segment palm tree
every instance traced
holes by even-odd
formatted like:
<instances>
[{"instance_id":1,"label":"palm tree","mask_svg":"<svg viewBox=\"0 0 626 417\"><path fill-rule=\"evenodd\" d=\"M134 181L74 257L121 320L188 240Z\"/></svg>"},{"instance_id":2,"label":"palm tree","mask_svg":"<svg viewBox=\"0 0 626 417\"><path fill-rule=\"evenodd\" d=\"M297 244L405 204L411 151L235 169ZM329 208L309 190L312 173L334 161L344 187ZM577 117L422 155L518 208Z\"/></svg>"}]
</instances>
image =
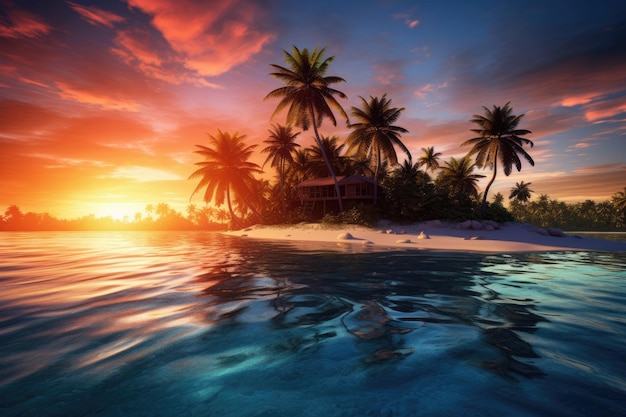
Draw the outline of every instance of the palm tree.
<instances>
[{"instance_id":1,"label":"palm tree","mask_svg":"<svg viewBox=\"0 0 626 417\"><path fill-rule=\"evenodd\" d=\"M426 148L422 148L422 154L418 160L418 166L420 167L425 166L427 171L433 172L440 167L439 163L438 161L442 154L434 151L434 147L428 147Z\"/></svg>"},{"instance_id":2,"label":"palm tree","mask_svg":"<svg viewBox=\"0 0 626 417\"><path fill-rule=\"evenodd\" d=\"M159 203L156 207L156 213L158 216L160 221L161 220L165 219L171 214L172 210L167 203Z\"/></svg>"},{"instance_id":3,"label":"palm tree","mask_svg":"<svg viewBox=\"0 0 626 417\"><path fill-rule=\"evenodd\" d=\"M622 191L615 193L612 197L612 203L613 205L617 210L619 212L626 216L626 187L624 187L624 191Z\"/></svg>"},{"instance_id":4,"label":"palm tree","mask_svg":"<svg viewBox=\"0 0 626 417\"><path fill-rule=\"evenodd\" d=\"M261 151L264 153L269 153L264 165L271 160L271 167L277 168L279 175L280 191L281 207L285 210L285 197L284 188L286 169L294 163L294 152L300 145L295 141L300 132L293 133L291 126L272 125L273 130L269 130L270 136L263 142L269 145Z\"/></svg>"},{"instance_id":5,"label":"palm tree","mask_svg":"<svg viewBox=\"0 0 626 417\"><path fill-rule=\"evenodd\" d=\"M519 183L516 182L515 187L511 188L510 192L509 199L515 199L515 200L525 204L529 201L531 197L531 193L535 191L529 189L529 186L533 183L524 183L524 180Z\"/></svg>"},{"instance_id":6,"label":"palm tree","mask_svg":"<svg viewBox=\"0 0 626 417\"><path fill-rule=\"evenodd\" d=\"M269 74L284 82L286 85L270 92L264 99L275 98L281 99L271 117L288 107L287 118L287 123L300 127L305 131L313 127L315 140L319 148L323 149L318 129L322 124L324 118L328 118L336 127L337 123L332 108L336 110L348 121L348 116L335 97L348 98L345 94L330 87L333 84L346 81L338 76L327 76L328 67L335 57L324 58L325 48L320 49L316 47L311 52L306 48L300 50L293 45L292 52L283 51L289 68L270 64L277 71ZM340 211L343 212L343 205L340 192L335 173L327 157L323 154L328 171L334 182Z\"/></svg>"},{"instance_id":7,"label":"palm tree","mask_svg":"<svg viewBox=\"0 0 626 417\"><path fill-rule=\"evenodd\" d=\"M445 162L445 166L442 166L437 181L439 185L449 189L452 193L458 197L464 195L469 195L478 198L478 180L485 175L473 174L474 169L476 165L471 160L468 154L462 158L458 160L452 156L449 162Z\"/></svg>"},{"instance_id":8,"label":"palm tree","mask_svg":"<svg viewBox=\"0 0 626 417\"><path fill-rule=\"evenodd\" d=\"M154 210L154 208L153 204L147 204L145 209L147 214L150 219L152 219L152 213Z\"/></svg>"},{"instance_id":9,"label":"palm tree","mask_svg":"<svg viewBox=\"0 0 626 417\"><path fill-rule=\"evenodd\" d=\"M494 205L503 206L504 196L499 192L494 195L493 200Z\"/></svg>"},{"instance_id":10,"label":"palm tree","mask_svg":"<svg viewBox=\"0 0 626 417\"><path fill-rule=\"evenodd\" d=\"M195 224L199 224L198 220L199 212L195 204L188 204L187 208L186 208L188 220Z\"/></svg>"},{"instance_id":11,"label":"palm tree","mask_svg":"<svg viewBox=\"0 0 626 417\"><path fill-rule=\"evenodd\" d=\"M257 164L248 161L256 145L246 146L244 142L245 135L233 134L219 131L216 136L209 135L209 147L201 145L195 145L199 149L193 152L204 157L204 161L195 163L199 168L190 175L189 179L201 179L193 192L191 198L199 191L205 187L203 200L207 203L213 200L218 207L226 201L231 219L231 226L236 225L237 221L232 205L234 194L245 201L250 197L252 185L255 181L254 174L263 172Z\"/></svg>"},{"instance_id":12,"label":"palm tree","mask_svg":"<svg viewBox=\"0 0 626 417\"><path fill-rule=\"evenodd\" d=\"M406 182L411 183L416 183L420 177L429 176L423 172L419 168L419 163L413 163L412 159L408 158L410 159L405 160L402 165L395 169L393 173L394 177L399 178Z\"/></svg>"},{"instance_id":13,"label":"palm tree","mask_svg":"<svg viewBox=\"0 0 626 417\"><path fill-rule=\"evenodd\" d=\"M349 157L345 159L346 167L345 166L346 175L358 175L373 178L375 178L375 172L371 168L371 159L367 157L363 156L355 155L356 156Z\"/></svg>"},{"instance_id":14,"label":"palm tree","mask_svg":"<svg viewBox=\"0 0 626 417\"><path fill-rule=\"evenodd\" d=\"M406 129L394 125L404 108L391 107L391 100L384 95L380 98L370 96L369 103L361 96L362 108L352 107L352 114L359 122L348 125L353 130L347 137L348 153L371 158L375 168L375 178L378 178L379 171L383 161L388 161L390 165L398 165L398 159L394 146L398 146L411 160L411 155L409 151L400 139L400 133L409 133Z\"/></svg>"},{"instance_id":15,"label":"palm tree","mask_svg":"<svg viewBox=\"0 0 626 417\"><path fill-rule=\"evenodd\" d=\"M327 163L329 163L333 172L340 175L344 174L344 169L346 164L341 154L344 148L344 144L338 145L339 138L334 135L330 137L321 136L321 147L315 144L306 150L308 159L307 170L308 174L314 177L324 177L325 175Z\"/></svg>"},{"instance_id":16,"label":"palm tree","mask_svg":"<svg viewBox=\"0 0 626 417\"><path fill-rule=\"evenodd\" d=\"M523 149L523 145L528 144L532 148L534 144L531 140L520 137L532 132L524 129L516 129L524 114L518 115L512 114L512 109L508 101L503 107L495 106L490 110L484 106L484 115L474 115L471 122L477 124L479 128L470 130L479 135L462 143L462 146L472 145L469 155L476 155L475 165L484 169L488 167L493 168L493 175L485 189L481 209L482 214L485 210L488 192L496 177L497 173L498 161L502 164L506 176L510 175L514 164L519 172L521 168L520 154L534 167L534 159Z\"/></svg>"},{"instance_id":17,"label":"palm tree","mask_svg":"<svg viewBox=\"0 0 626 417\"><path fill-rule=\"evenodd\" d=\"M293 164L289 166L286 174L286 183L296 186L300 182L304 180L308 174L308 169L310 164L309 157L309 150L300 148L295 150L293 158Z\"/></svg>"}]
</instances>

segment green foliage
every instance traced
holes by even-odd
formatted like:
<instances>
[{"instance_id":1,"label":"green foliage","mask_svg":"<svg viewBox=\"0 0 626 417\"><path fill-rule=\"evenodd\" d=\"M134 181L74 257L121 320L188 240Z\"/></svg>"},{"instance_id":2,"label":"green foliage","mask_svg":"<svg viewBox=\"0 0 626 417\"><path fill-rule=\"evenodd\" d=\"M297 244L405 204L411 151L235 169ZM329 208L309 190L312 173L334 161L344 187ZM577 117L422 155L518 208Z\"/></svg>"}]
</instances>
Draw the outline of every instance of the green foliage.
<instances>
[{"instance_id":1,"label":"green foliage","mask_svg":"<svg viewBox=\"0 0 626 417\"><path fill-rule=\"evenodd\" d=\"M326 214L322 219L322 224L328 225L345 224L349 224L365 226L375 226L380 218L378 210L376 207L370 204L360 204L352 208L341 213L334 213Z\"/></svg>"},{"instance_id":2,"label":"green foliage","mask_svg":"<svg viewBox=\"0 0 626 417\"><path fill-rule=\"evenodd\" d=\"M514 221L515 219L512 213L507 210L502 204L492 203L490 204L488 203L485 209L484 218L495 221L500 223L505 222Z\"/></svg>"},{"instance_id":3,"label":"green foliage","mask_svg":"<svg viewBox=\"0 0 626 417\"><path fill-rule=\"evenodd\" d=\"M608 201L599 203L590 200L569 204L551 199L546 195L541 195L537 200L527 203L512 200L510 204L510 210L515 220L532 224L539 227L556 227L571 231L626 231L626 226L623 215L615 205Z\"/></svg>"}]
</instances>

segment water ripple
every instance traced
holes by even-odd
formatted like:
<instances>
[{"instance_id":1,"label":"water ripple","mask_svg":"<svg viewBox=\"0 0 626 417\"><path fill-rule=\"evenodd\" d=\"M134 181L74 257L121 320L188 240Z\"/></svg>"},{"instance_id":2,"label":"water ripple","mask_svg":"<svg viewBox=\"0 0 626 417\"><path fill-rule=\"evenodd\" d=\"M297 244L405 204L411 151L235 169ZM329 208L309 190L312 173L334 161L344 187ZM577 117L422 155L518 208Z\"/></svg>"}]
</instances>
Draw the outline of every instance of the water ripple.
<instances>
[{"instance_id":1,"label":"water ripple","mask_svg":"<svg viewBox=\"0 0 626 417\"><path fill-rule=\"evenodd\" d=\"M382 408L397 416L412 415L418 397L421 409L449 415L460 407L484 415L530 415L580 415L583 410L622 414L626 382L622 351L626 336L626 259L623 255L585 252L502 255L474 255L401 251L384 253L367 251L343 253L326 246L303 249L291 244L262 244L213 234L193 233L124 233L6 233L0 245L0 407L5 415L89 415L146 415L192 415L233 415L288 414L301 415L313 405L306 398L326 398L313 409L328 415L363 415ZM467 399L488 398L482 406ZM523 400L506 392L522 392ZM366 391L370 402L361 401Z\"/></svg>"}]
</instances>

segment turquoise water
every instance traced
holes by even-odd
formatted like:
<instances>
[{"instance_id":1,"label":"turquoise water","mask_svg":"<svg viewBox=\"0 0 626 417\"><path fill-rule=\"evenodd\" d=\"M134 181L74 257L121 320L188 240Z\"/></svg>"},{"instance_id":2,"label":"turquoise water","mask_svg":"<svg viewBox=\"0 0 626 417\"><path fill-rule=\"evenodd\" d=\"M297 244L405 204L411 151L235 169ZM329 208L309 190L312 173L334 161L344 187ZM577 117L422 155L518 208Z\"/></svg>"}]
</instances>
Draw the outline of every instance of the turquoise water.
<instances>
[{"instance_id":1,"label":"turquoise water","mask_svg":"<svg viewBox=\"0 0 626 417\"><path fill-rule=\"evenodd\" d=\"M3 233L0 238L0 416L594 416L625 416L626 408L626 254L581 252L488 255L414 251L376 252L366 248L320 244L303 246L242 239L207 233L69 232L61 233Z\"/></svg>"}]
</instances>

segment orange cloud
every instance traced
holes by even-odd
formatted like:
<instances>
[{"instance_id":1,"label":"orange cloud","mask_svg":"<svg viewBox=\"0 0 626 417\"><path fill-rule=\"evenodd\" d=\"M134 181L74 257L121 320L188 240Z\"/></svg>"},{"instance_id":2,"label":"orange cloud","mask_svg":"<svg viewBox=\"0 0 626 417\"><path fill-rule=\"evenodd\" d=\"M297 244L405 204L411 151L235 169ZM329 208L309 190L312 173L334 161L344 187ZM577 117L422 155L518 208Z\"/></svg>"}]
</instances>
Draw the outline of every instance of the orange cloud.
<instances>
[{"instance_id":1,"label":"orange cloud","mask_svg":"<svg viewBox=\"0 0 626 417\"><path fill-rule=\"evenodd\" d=\"M114 24L123 22L125 19L117 14L104 10L97 7L89 7L77 4L72 2L68 2L71 8L81 15L85 20L94 25L102 25L111 28L115 25Z\"/></svg>"},{"instance_id":2,"label":"orange cloud","mask_svg":"<svg viewBox=\"0 0 626 417\"><path fill-rule=\"evenodd\" d=\"M64 99L82 103L95 105L104 109L111 110L123 110L135 112L139 111L140 105L136 101L125 98L108 96L102 93L98 94L94 92L85 90L75 86L72 86L65 82L57 82L56 85L60 90L59 96Z\"/></svg>"},{"instance_id":3,"label":"orange cloud","mask_svg":"<svg viewBox=\"0 0 626 417\"><path fill-rule=\"evenodd\" d=\"M189 83L199 87L222 88L220 85L208 82L203 78L196 75L189 70L183 67L177 54L169 48L167 44L156 39L146 30L135 29L119 31L115 39L116 47L111 47L111 52L119 57L128 65L134 66L144 74L150 77L174 84Z\"/></svg>"},{"instance_id":4,"label":"orange cloud","mask_svg":"<svg viewBox=\"0 0 626 417\"><path fill-rule=\"evenodd\" d=\"M261 6L255 3L232 0L213 1L210 8L203 3L186 0L128 0L129 5L137 8L152 16L152 24L158 29L174 50L182 56L185 66L203 76L217 76L246 61L262 50L263 46L272 41L275 36L271 33L266 33L255 28L254 24L259 20L258 16L262 11Z\"/></svg>"},{"instance_id":5,"label":"orange cloud","mask_svg":"<svg viewBox=\"0 0 626 417\"><path fill-rule=\"evenodd\" d=\"M25 10L21 10L13 7L6 11L6 22L0 22L0 37L17 38L23 37L34 38L42 35L46 35L51 31L51 27L47 24L38 16Z\"/></svg>"},{"instance_id":6,"label":"orange cloud","mask_svg":"<svg viewBox=\"0 0 626 417\"><path fill-rule=\"evenodd\" d=\"M591 94L592 95L574 96L570 97L566 97L561 101L561 105L567 107L571 107L582 104L585 104L589 102L593 99L595 95Z\"/></svg>"},{"instance_id":7,"label":"orange cloud","mask_svg":"<svg viewBox=\"0 0 626 417\"><path fill-rule=\"evenodd\" d=\"M140 166L120 166L108 175L108 177L126 179L138 182L163 181L167 181L186 180L183 177L165 170Z\"/></svg>"}]
</instances>

